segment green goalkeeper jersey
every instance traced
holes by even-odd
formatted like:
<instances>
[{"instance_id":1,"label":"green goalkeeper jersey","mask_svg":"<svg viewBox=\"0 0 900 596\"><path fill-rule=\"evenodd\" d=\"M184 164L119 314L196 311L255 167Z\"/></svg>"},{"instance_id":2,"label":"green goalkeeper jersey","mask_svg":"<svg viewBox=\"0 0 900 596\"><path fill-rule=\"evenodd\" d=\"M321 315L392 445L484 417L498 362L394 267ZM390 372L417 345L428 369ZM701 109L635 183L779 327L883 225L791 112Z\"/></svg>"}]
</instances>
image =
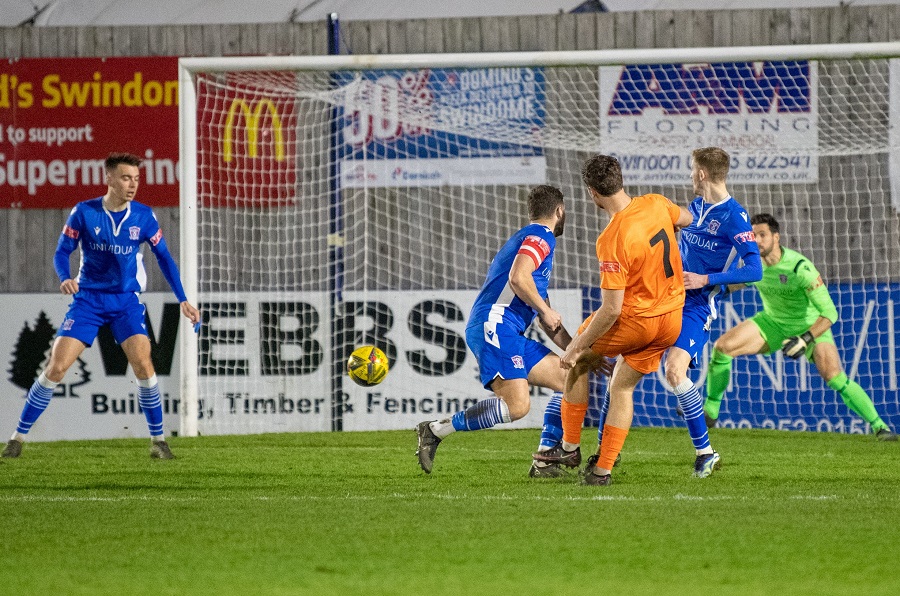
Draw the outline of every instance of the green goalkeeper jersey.
<instances>
[{"instance_id":1,"label":"green goalkeeper jersey","mask_svg":"<svg viewBox=\"0 0 900 596\"><path fill-rule=\"evenodd\" d=\"M760 281L750 284L757 288L763 303L764 310L774 321L783 326L788 333L803 333L821 316L835 323L838 317L836 308L819 273L812 263L801 254L786 247L782 247L782 257L779 262L773 265L767 265L763 261L763 276Z\"/></svg>"}]
</instances>

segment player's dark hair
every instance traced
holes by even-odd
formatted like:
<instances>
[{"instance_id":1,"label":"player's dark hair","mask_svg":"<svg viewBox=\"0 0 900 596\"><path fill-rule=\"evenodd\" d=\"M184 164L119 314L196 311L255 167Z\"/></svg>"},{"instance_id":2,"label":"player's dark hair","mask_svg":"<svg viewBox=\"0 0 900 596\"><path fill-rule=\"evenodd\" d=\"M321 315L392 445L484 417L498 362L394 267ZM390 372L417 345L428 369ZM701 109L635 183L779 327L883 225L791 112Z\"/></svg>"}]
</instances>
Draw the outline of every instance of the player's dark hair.
<instances>
[{"instance_id":1,"label":"player's dark hair","mask_svg":"<svg viewBox=\"0 0 900 596\"><path fill-rule=\"evenodd\" d=\"M123 164L140 167L142 160L134 154L122 152L115 153L110 153L104 163L106 171L111 172L116 169L118 165Z\"/></svg>"},{"instance_id":2,"label":"player's dark hair","mask_svg":"<svg viewBox=\"0 0 900 596\"><path fill-rule=\"evenodd\" d=\"M692 152L692 159L697 165L708 173L712 182L724 182L730 168L730 159L728 153L722 149L717 147L706 147L697 149Z\"/></svg>"},{"instance_id":3,"label":"player's dark hair","mask_svg":"<svg viewBox=\"0 0 900 596\"><path fill-rule=\"evenodd\" d=\"M596 155L585 161L582 170L582 179L585 184L602 196L611 196L623 189L624 185L620 164L616 158L606 155Z\"/></svg>"},{"instance_id":4,"label":"player's dark hair","mask_svg":"<svg viewBox=\"0 0 900 596\"><path fill-rule=\"evenodd\" d=\"M768 225L768 226L772 234L780 233L780 227L778 222L771 214L765 213L759 213L751 216L751 225Z\"/></svg>"},{"instance_id":5,"label":"player's dark hair","mask_svg":"<svg viewBox=\"0 0 900 596\"><path fill-rule=\"evenodd\" d=\"M560 189L549 185L538 185L529 192L528 199L529 217L532 221L547 218L553 215L557 207L563 204L563 195Z\"/></svg>"}]
</instances>

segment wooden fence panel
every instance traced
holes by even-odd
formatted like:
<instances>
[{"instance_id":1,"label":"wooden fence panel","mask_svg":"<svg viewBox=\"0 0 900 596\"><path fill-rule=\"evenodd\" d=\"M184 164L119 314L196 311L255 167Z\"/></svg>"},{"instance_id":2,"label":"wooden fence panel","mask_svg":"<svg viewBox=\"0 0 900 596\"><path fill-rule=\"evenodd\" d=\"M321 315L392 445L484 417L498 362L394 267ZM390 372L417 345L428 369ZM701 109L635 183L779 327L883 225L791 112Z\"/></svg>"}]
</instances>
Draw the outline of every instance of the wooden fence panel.
<instances>
[{"instance_id":1,"label":"wooden fence panel","mask_svg":"<svg viewBox=\"0 0 900 596\"><path fill-rule=\"evenodd\" d=\"M615 43L615 48L637 48L637 41L636 22L637 14L629 12L616 12L614 15L615 27L614 25Z\"/></svg>"},{"instance_id":2,"label":"wooden fence panel","mask_svg":"<svg viewBox=\"0 0 900 596\"><path fill-rule=\"evenodd\" d=\"M539 46L538 31L542 21L539 17L532 15L518 16L519 36L520 51L536 51L541 49Z\"/></svg>"}]
</instances>

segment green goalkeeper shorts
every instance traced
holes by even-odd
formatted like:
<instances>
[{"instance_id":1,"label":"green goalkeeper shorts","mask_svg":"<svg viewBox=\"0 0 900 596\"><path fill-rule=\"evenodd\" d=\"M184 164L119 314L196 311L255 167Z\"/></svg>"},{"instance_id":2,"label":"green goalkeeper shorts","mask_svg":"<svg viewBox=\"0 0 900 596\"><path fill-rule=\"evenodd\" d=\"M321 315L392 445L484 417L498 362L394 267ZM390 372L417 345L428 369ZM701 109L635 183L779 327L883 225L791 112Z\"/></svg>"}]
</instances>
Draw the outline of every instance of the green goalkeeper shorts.
<instances>
[{"instance_id":1,"label":"green goalkeeper shorts","mask_svg":"<svg viewBox=\"0 0 900 596\"><path fill-rule=\"evenodd\" d=\"M782 324L774 321L766 312L762 311L753 316L751 319L759 329L762 336L768 347L766 354L771 354L780 350L785 339L799 335L808 330L808 327L797 330L796 328L787 328ZM821 335L814 339L813 343L807 346L805 354L807 359L813 363L813 351L815 344L825 342L835 344L832 332L829 328Z\"/></svg>"}]
</instances>

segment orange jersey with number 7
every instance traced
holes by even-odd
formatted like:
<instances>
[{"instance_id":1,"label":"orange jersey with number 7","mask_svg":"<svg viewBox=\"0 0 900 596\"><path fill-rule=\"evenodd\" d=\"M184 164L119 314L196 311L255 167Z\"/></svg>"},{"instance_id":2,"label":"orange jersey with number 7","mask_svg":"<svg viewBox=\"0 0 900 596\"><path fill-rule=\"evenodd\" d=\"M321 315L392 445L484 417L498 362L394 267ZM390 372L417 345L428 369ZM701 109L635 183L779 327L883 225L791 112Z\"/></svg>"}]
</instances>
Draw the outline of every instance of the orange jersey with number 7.
<instances>
[{"instance_id":1,"label":"orange jersey with number 7","mask_svg":"<svg viewBox=\"0 0 900 596\"><path fill-rule=\"evenodd\" d=\"M682 264L674 227L680 216L680 208L659 193L634 197L625 209L615 214L596 242L597 257L600 262L601 279L600 288L625 291L622 312L623 317L655 317L683 307L685 296Z\"/></svg>"}]
</instances>

